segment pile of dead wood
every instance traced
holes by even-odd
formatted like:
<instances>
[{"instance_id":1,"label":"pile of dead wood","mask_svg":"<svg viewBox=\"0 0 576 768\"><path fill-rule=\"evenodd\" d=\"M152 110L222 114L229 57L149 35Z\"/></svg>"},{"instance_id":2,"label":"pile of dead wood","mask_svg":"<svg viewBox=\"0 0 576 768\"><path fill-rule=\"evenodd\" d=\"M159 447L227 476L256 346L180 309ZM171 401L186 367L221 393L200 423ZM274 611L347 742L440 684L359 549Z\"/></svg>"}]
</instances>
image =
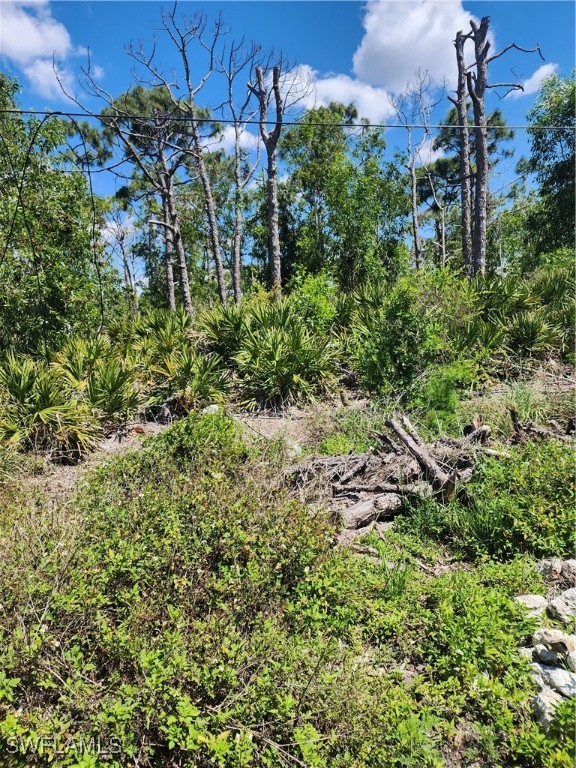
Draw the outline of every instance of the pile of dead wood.
<instances>
[{"instance_id":1,"label":"pile of dead wood","mask_svg":"<svg viewBox=\"0 0 576 768\"><path fill-rule=\"evenodd\" d=\"M387 432L373 433L376 446L363 454L329 457L312 457L287 470L288 480L305 492L311 488L328 498L330 508L341 520L344 530L361 529L377 520L389 518L405 510L413 500L433 496L442 501L450 501L458 497L466 500L465 484L470 479L478 454L485 454L506 460L510 455L500 447L496 449L490 446L491 429L478 416L466 430L463 438L442 437L427 445L405 415L385 421ZM555 425L551 430L539 427L531 422L520 423L515 410L511 414L514 430L513 443L536 438L572 440Z\"/></svg>"}]
</instances>

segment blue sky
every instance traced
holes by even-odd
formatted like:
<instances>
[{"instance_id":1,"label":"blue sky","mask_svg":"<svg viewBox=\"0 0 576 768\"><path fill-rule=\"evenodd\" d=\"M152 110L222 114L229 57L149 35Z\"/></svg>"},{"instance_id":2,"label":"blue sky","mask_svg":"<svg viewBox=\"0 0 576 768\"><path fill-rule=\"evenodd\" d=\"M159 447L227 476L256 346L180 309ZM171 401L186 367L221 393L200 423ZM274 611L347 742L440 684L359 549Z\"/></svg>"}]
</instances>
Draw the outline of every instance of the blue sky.
<instances>
[{"instance_id":1,"label":"blue sky","mask_svg":"<svg viewBox=\"0 0 576 768\"><path fill-rule=\"evenodd\" d=\"M552 0L482 2L389 0L362 2L243 2L236 2L181 2L178 10L189 15L203 9L212 19L221 12L230 30L228 40L246 36L264 46L282 50L288 58L298 63L315 88L309 102L355 101L360 113L375 121L391 121L388 94L398 94L418 68L427 69L438 83L444 77L452 84L455 73L453 41L457 29L469 29L469 17L491 16L495 51L513 42L526 47L541 46L545 62L536 55L512 51L493 63L490 73L492 81L516 81L526 83L526 93L502 98L491 91L489 107L500 106L509 124L522 125L543 76L554 71L567 76L575 63L575 3ZM24 108L66 109L67 102L58 91L52 72L52 53L59 59L64 80L72 86L89 47L94 70L101 86L116 96L131 84L131 63L124 51L125 45L140 38L150 48L155 33L158 39L157 55L168 69L176 61L173 50L153 27L159 27L161 3L98 0L61 2L42 0L0 0L0 63L3 70L18 77L22 85L21 104ZM207 102L218 100L218 78L214 77L203 95ZM519 129L516 140L517 157L528 150L523 131ZM389 132L389 146L404 142L400 131ZM450 105L445 98L434 117L440 120Z\"/></svg>"}]
</instances>

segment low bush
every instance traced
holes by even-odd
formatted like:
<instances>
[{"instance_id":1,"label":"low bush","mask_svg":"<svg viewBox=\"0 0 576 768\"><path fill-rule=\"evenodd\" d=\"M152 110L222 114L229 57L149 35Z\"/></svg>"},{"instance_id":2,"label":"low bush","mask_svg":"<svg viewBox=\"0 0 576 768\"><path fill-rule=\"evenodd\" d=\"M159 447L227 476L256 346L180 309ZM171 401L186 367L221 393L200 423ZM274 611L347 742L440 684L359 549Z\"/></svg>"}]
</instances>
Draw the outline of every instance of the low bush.
<instances>
[{"instance_id":1,"label":"low bush","mask_svg":"<svg viewBox=\"0 0 576 768\"><path fill-rule=\"evenodd\" d=\"M301 764L332 768L439 768L449 760L472 760L480 766L516 765L520 768L564 768L570 748L569 730L560 721L556 735L543 736L529 714L529 665L516 651L534 627L519 604L508 598L526 585L537 590L537 577L529 562L485 563L473 573L454 573L435 579L399 558L396 546L385 552L395 564L372 562L332 546L334 530L323 514L313 513L282 488L278 445L242 441L237 423L225 417L195 415L181 420L136 453L112 460L96 472L67 512L42 514L21 507L0 520L0 643L0 740L11 748L5 765L15 768L36 766L118 768L193 765L197 768L270 768ZM82 752L89 742L100 744L102 752Z\"/></svg>"},{"instance_id":2,"label":"low bush","mask_svg":"<svg viewBox=\"0 0 576 768\"><path fill-rule=\"evenodd\" d=\"M87 454L96 444L100 430L88 406L73 395L63 379L45 363L28 358L9 354L0 366L0 401L2 405L2 413L0 417L0 442L8 446L21 447L48 455L55 460L78 460Z\"/></svg>"},{"instance_id":3,"label":"low bush","mask_svg":"<svg viewBox=\"0 0 576 768\"><path fill-rule=\"evenodd\" d=\"M573 511L576 498L573 482L573 450L560 441L550 440L507 449L511 456L507 459L484 457L477 462L471 482L467 486L468 503L456 502L444 507L431 499L416 505L410 517L399 522L401 528L424 536L446 540L455 548L475 558L487 556L501 560L508 560L520 554L529 554L535 557L569 557L573 550Z\"/></svg>"}]
</instances>

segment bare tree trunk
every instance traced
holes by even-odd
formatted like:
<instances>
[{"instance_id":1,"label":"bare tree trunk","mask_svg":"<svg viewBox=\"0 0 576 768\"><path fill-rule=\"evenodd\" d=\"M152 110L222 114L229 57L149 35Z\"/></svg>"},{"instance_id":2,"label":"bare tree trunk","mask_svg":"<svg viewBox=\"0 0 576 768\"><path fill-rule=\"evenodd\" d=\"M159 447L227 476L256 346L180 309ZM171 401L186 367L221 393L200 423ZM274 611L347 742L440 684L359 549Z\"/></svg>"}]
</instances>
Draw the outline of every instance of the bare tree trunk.
<instances>
[{"instance_id":1,"label":"bare tree trunk","mask_svg":"<svg viewBox=\"0 0 576 768\"><path fill-rule=\"evenodd\" d=\"M188 270L185 252L180 230L177 210L174 192L173 178L171 174L167 173L164 178L166 194L166 205L173 248L177 258L180 272L180 277L183 295L184 308L187 314L192 315L193 311L191 296Z\"/></svg>"},{"instance_id":2,"label":"bare tree trunk","mask_svg":"<svg viewBox=\"0 0 576 768\"><path fill-rule=\"evenodd\" d=\"M276 155L275 151L268 152L267 176L268 217L269 237L269 254L271 273L271 285L274 292L279 294L281 291L281 256L279 230L279 211L277 181L277 168Z\"/></svg>"},{"instance_id":3,"label":"bare tree trunk","mask_svg":"<svg viewBox=\"0 0 576 768\"><path fill-rule=\"evenodd\" d=\"M234 299L236 305L240 304L242 299L241 278L241 270L242 226L243 222L240 190L237 188L235 196L235 215L232 264L232 275Z\"/></svg>"},{"instance_id":4,"label":"bare tree trunk","mask_svg":"<svg viewBox=\"0 0 576 768\"><path fill-rule=\"evenodd\" d=\"M412 224L414 248L415 268L420 269L422 265L421 248L419 229L418 204L417 191L417 180L415 164L415 158L411 157L410 165L411 187Z\"/></svg>"},{"instance_id":5,"label":"bare tree trunk","mask_svg":"<svg viewBox=\"0 0 576 768\"><path fill-rule=\"evenodd\" d=\"M467 273L471 275L473 271L472 254L472 207L471 184L470 149L467 109L466 101L467 95L467 70L464 58L464 45L469 36L458 31L455 42L458 71L457 98L448 97L456 107L460 129L459 138L460 182L462 241L462 255L464 267Z\"/></svg>"},{"instance_id":6,"label":"bare tree trunk","mask_svg":"<svg viewBox=\"0 0 576 768\"><path fill-rule=\"evenodd\" d=\"M189 113L192 118L191 127L195 152L194 157L204 193L205 208L216 275L220 302L224 307L227 302L227 292L218 228L216 208L212 192L211 183L204 159L202 142L198 126L196 108L190 103L187 107Z\"/></svg>"},{"instance_id":7,"label":"bare tree trunk","mask_svg":"<svg viewBox=\"0 0 576 768\"><path fill-rule=\"evenodd\" d=\"M232 261L232 280L235 305L240 305L242 297L241 277L242 259L243 213L242 207L243 197L242 193L246 185L252 177L260 160L260 142L258 142L255 161L249 162L247 154L242 146L242 136L248 122L254 118L256 111L252 106L253 89L248 82L247 91L242 88L243 96L239 102L235 96L235 84L247 69L251 72L261 47L254 43L247 45L243 37L239 43L232 43L227 54L220 57L219 71L225 76L228 84L228 95L227 106L234 123L234 227Z\"/></svg>"},{"instance_id":8,"label":"bare tree trunk","mask_svg":"<svg viewBox=\"0 0 576 768\"><path fill-rule=\"evenodd\" d=\"M260 132L267 154L267 192L269 239L269 258L272 290L279 295L281 291L281 255L279 231L279 210L277 184L277 169L276 150L281 131L283 118L283 105L280 90L280 67L274 66L272 73L273 77L272 84L276 113L275 127L272 132L268 132L266 124L268 101L268 95L264 82L264 72L262 66L256 69L258 89L256 92L260 103Z\"/></svg>"},{"instance_id":9,"label":"bare tree trunk","mask_svg":"<svg viewBox=\"0 0 576 768\"><path fill-rule=\"evenodd\" d=\"M474 228L472 262L474 275L484 275L486 264L487 230L488 168L487 124L485 106L485 93L487 85L488 52L490 44L487 39L490 17L483 17L479 26L474 21L470 22L473 30L472 37L474 44L476 73L467 72L467 80L468 90L473 103L476 167L474 211Z\"/></svg>"},{"instance_id":10,"label":"bare tree trunk","mask_svg":"<svg viewBox=\"0 0 576 768\"><path fill-rule=\"evenodd\" d=\"M164 229L163 234L165 246L166 287L168 304L170 311L176 311L175 289L173 265L173 254L174 250L173 243L173 238L169 213L167 204L165 199L163 199L163 213Z\"/></svg>"}]
</instances>

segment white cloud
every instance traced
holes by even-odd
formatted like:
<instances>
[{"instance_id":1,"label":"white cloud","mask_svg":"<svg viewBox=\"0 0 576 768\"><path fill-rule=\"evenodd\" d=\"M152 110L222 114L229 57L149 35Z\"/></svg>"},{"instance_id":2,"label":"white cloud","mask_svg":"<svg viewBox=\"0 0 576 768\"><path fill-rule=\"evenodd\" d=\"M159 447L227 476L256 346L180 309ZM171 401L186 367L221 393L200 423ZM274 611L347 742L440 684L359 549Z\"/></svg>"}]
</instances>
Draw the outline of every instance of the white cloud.
<instances>
[{"instance_id":1,"label":"white cloud","mask_svg":"<svg viewBox=\"0 0 576 768\"><path fill-rule=\"evenodd\" d=\"M223 130L219 141L216 148L212 142L209 146L213 149L215 148L222 149L227 153L233 153L235 142L235 133L233 125L226 125ZM247 130L243 130L240 135L240 146L245 149L256 149L258 142L258 137Z\"/></svg>"},{"instance_id":2,"label":"white cloud","mask_svg":"<svg viewBox=\"0 0 576 768\"><path fill-rule=\"evenodd\" d=\"M523 86L523 90L515 90L510 92L508 96L510 98L518 98L535 93L539 90L541 85L544 80L554 74L558 68L558 64L554 63L549 63L539 67L530 78L526 79L522 84Z\"/></svg>"},{"instance_id":3,"label":"white cloud","mask_svg":"<svg viewBox=\"0 0 576 768\"><path fill-rule=\"evenodd\" d=\"M298 70L298 78L307 84L307 89L305 97L298 105L305 109L310 109L320 106L327 106L332 102L339 102L346 105L353 103L356 107L360 117L366 117L373 123L384 120L394 113L389 102L387 91L343 74L334 74L320 75L318 71L307 65L299 65Z\"/></svg>"},{"instance_id":4,"label":"white cloud","mask_svg":"<svg viewBox=\"0 0 576 768\"><path fill-rule=\"evenodd\" d=\"M70 36L64 25L52 18L47 0L15 2L11 0L3 0L0 4L0 48L2 55L8 58L14 63L21 66L27 65L40 58L52 59L53 52L64 58L70 54L73 48Z\"/></svg>"},{"instance_id":5,"label":"white cloud","mask_svg":"<svg viewBox=\"0 0 576 768\"><path fill-rule=\"evenodd\" d=\"M35 91L41 96L50 99L54 99L63 98L61 87L55 75L52 60L39 58L22 67L22 70L32 84ZM68 92L73 88L74 82L74 76L67 68L61 68L59 72L59 76L62 83Z\"/></svg>"},{"instance_id":6,"label":"white cloud","mask_svg":"<svg viewBox=\"0 0 576 768\"><path fill-rule=\"evenodd\" d=\"M49 98L64 98L53 71L53 58L64 63L60 65L61 77L64 84L69 87L73 81L73 75L65 63L71 56L84 54L85 49L74 46L67 29L62 23L53 18L48 0L0 0L0 55L11 64L21 70L29 80L33 89L42 96Z\"/></svg>"},{"instance_id":7,"label":"white cloud","mask_svg":"<svg viewBox=\"0 0 576 768\"><path fill-rule=\"evenodd\" d=\"M352 102L356 107L360 117L366 117L373 123L381 122L394 113L390 104L387 91L383 88L376 87L342 74L316 78L313 82L316 95L316 104L327 106L331 101L340 102L346 105Z\"/></svg>"},{"instance_id":8,"label":"white cloud","mask_svg":"<svg viewBox=\"0 0 576 768\"><path fill-rule=\"evenodd\" d=\"M433 149L433 143L434 139L431 137L426 137L422 143L417 153L416 164L420 166L423 165L425 166L433 164L438 159L445 157L445 152L442 148L438 149Z\"/></svg>"},{"instance_id":9,"label":"white cloud","mask_svg":"<svg viewBox=\"0 0 576 768\"><path fill-rule=\"evenodd\" d=\"M450 86L454 86L456 75L456 60L453 42L458 31L469 31L471 19L476 18L463 8L461 0L444 0L438 3L427 0L368 0L364 20L365 34L354 56L353 67L355 75L363 81L399 94L418 69L427 70L438 86L445 78Z\"/></svg>"}]
</instances>

